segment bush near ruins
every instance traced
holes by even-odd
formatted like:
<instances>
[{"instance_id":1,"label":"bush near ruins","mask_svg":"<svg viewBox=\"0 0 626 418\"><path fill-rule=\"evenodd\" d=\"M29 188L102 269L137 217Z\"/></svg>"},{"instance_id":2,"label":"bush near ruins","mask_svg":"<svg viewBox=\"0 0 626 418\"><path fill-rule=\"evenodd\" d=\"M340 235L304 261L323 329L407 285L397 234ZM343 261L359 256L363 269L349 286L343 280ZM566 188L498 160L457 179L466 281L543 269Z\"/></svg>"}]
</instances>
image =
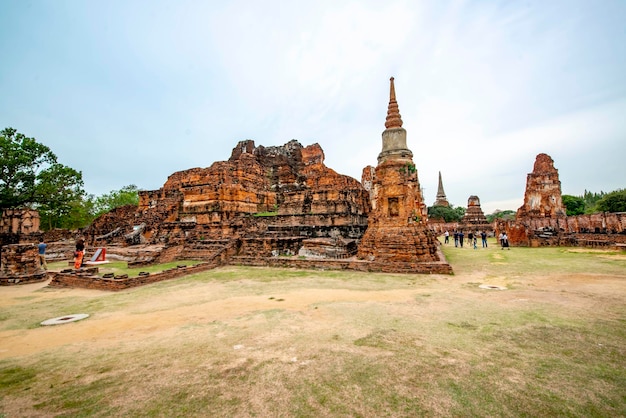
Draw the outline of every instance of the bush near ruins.
<instances>
[{"instance_id":1,"label":"bush near ruins","mask_svg":"<svg viewBox=\"0 0 626 418\"><path fill-rule=\"evenodd\" d=\"M495 210L494 213L486 215L486 218L489 223L493 222L496 219L501 219L510 220L515 219L516 211L512 210Z\"/></svg>"},{"instance_id":2,"label":"bush near ruins","mask_svg":"<svg viewBox=\"0 0 626 418\"><path fill-rule=\"evenodd\" d=\"M612 192L606 195L600 200L597 202L596 207L597 211L604 212L626 212L626 189L621 189Z\"/></svg>"},{"instance_id":3,"label":"bush near ruins","mask_svg":"<svg viewBox=\"0 0 626 418\"><path fill-rule=\"evenodd\" d=\"M458 222L462 219L465 212L465 208L459 206L457 207L433 206L428 208L428 215L430 219L442 219L446 222Z\"/></svg>"},{"instance_id":4,"label":"bush near ruins","mask_svg":"<svg viewBox=\"0 0 626 418\"><path fill-rule=\"evenodd\" d=\"M132 184L123 187L119 190L113 190L103 195L96 198L94 204L94 216L96 217L118 207L129 205L137 206L139 202L138 189L136 185Z\"/></svg>"},{"instance_id":5,"label":"bush near ruins","mask_svg":"<svg viewBox=\"0 0 626 418\"><path fill-rule=\"evenodd\" d=\"M596 193L585 190L583 196L562 195L562 200L567 209L568 216L601 212L626 212L626 189L618 189L609 193L602 192ZM581 211L582 204L582 213Z\"/></svg>"},{"instance_id":6,"label":"bush near ruins","mask_svg":"<svg viewBox=\"0 0 626 418\"><path fill-rule=\"evenodd\" d=\"M585 200L581 197L574 196L568 195L562 195L562 200L563 204L566 208L566 214L569 216L573 216L580 215L585 213Z\"/></svg>"}]
</instances>

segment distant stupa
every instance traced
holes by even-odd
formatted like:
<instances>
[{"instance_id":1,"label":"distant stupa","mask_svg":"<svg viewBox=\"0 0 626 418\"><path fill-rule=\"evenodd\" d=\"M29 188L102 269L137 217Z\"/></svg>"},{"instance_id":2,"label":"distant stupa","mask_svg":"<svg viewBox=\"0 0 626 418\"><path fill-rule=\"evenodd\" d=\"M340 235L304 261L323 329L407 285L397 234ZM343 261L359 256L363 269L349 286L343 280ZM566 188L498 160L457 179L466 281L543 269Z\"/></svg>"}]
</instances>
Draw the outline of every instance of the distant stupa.
<instances>
[{"instance_id":1,"label":"distant stupa","mask_svg":"<svg viewBox=\"0 0 626 418\"><path fill-rule=\"evenodd\" d=\"M478 196L473 195L468 198L467 208L461 223L466 227L476 227L484 229L490 229L490 226L481 208L480 200Z\"/></svg>"},{"instance_id":2,"label":"distant stupa","mask_svg":"<svg viewBox=\"0 0 626 418\"><path fill-rule=\"evenodd\" d=\"M449 207L450 205L446 197L443 186L441 173L439 170L438 192L437 190L436 200L433 205L434 206L440 206Z\"/></svg>"}]
</instances>

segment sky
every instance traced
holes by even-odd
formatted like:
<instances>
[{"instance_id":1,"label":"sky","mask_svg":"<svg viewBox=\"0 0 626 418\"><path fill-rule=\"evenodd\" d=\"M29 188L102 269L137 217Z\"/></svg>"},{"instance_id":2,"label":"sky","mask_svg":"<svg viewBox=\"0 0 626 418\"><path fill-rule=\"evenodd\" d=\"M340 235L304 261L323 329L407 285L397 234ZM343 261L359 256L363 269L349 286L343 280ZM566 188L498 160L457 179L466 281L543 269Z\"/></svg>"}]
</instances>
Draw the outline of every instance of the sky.
<instances>
[{"instance_id":1,"label":"sky","mask_svg":"<svg viewBox=\"0 0 626 418\"><path fill-rule=\"evenodd\" d=\"M50 147L61 163L82 172L86 192L99 195L133 184L144 190L158 190L172 173L228 159L237 142L252 138L257 146L277 146L296 138L304 147L318 142L324 151L326 166L360 180L363 167L377 165L389 97L389 78L393 76L399 108L427 205L434 204L440 171L449 203L466 208L469 195L479 196L484 213L520 207L523 201L527 174L531 172L537 154L549 153L559 171L563 194L582 195L585 190L609 192L626 186L626 0L478 1L420 0L211 1L165 0L0 0L0 129L10 126Z\"/></svg>"}]
</instances>

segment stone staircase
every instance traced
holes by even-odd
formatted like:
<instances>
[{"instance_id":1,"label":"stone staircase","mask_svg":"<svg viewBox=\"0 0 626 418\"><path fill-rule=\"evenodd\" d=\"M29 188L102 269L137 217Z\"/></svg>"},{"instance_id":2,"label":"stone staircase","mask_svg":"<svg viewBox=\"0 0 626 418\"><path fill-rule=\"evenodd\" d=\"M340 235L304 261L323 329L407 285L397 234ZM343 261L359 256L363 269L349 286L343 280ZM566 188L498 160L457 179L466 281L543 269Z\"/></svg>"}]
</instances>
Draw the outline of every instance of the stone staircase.
<instances>
[{"instance_id":1,"label":"stone staircase","mask_svg":"<svg viewBox=\"0 0 626 418\"><path fill-rule=\"evenodd\" d=\"M214 259L219 254L232 248L236 245L236 240L232 239L206 240L199 240L185 243L184 248L179 257L180 259L197 260L209 261Z\"/></svg>"}]
</instances>

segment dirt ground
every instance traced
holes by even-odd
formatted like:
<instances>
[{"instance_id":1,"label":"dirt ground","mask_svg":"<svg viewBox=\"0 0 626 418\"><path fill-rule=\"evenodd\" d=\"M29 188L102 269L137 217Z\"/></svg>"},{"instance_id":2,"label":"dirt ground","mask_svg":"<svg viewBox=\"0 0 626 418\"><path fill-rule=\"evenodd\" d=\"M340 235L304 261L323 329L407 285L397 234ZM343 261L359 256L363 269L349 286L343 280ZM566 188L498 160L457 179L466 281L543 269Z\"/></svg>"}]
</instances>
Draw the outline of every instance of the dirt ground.
<instances>
[{"instance_id":1,"label":"dirt ground","mask_svg":"<svg viewBox=\"0 0 626 418\"><path fill-rule=\"evenodd\" d=\"M157 298L136 298L131 306L126 308L117 307L110 312L94 315L87 319L69 324L31 328L26 330L0 330L0 359L33 354L63 345L87 343L93 347L105 347L124 342L139 342L148 336L157 337L190 322L207 323L214 321L229 322L253 312L278 308L310 316L312 326L323 328L332 326L337 319L321 310L312 310L311 305L341 302L375 302L402 303L412 301L420 294L426 292L455 292L455 297L475 299L477 295L475 288L480 283L504 286L503 280L496 277L486 278L479 272L468 275L442 276L423 285L385 290L315 289L306 288L296 289L277 295L240 295L215 298L215 294L219 294L222 284L212 282L197 286L177 288ZM525 275L523 289L512 292L494 290L489 292L488 302L497 304L546 303L553 305L567 305L567 309L581 313L595 311L603 300L623 297L626 293L624 277L606 275L568 274L549 278L539 275ZM98 299L111 293L95 290L46 288L48 282L2 288L0 292L0 312L10 310L12 305L25 303L36 304L60 298ZM445 298L434 298L427 308L430 313L445 309L449 300ZM59 312L60 316L90 312ZM34 324L50 318L32 318Z\"/></svg>"}]
</instances>

